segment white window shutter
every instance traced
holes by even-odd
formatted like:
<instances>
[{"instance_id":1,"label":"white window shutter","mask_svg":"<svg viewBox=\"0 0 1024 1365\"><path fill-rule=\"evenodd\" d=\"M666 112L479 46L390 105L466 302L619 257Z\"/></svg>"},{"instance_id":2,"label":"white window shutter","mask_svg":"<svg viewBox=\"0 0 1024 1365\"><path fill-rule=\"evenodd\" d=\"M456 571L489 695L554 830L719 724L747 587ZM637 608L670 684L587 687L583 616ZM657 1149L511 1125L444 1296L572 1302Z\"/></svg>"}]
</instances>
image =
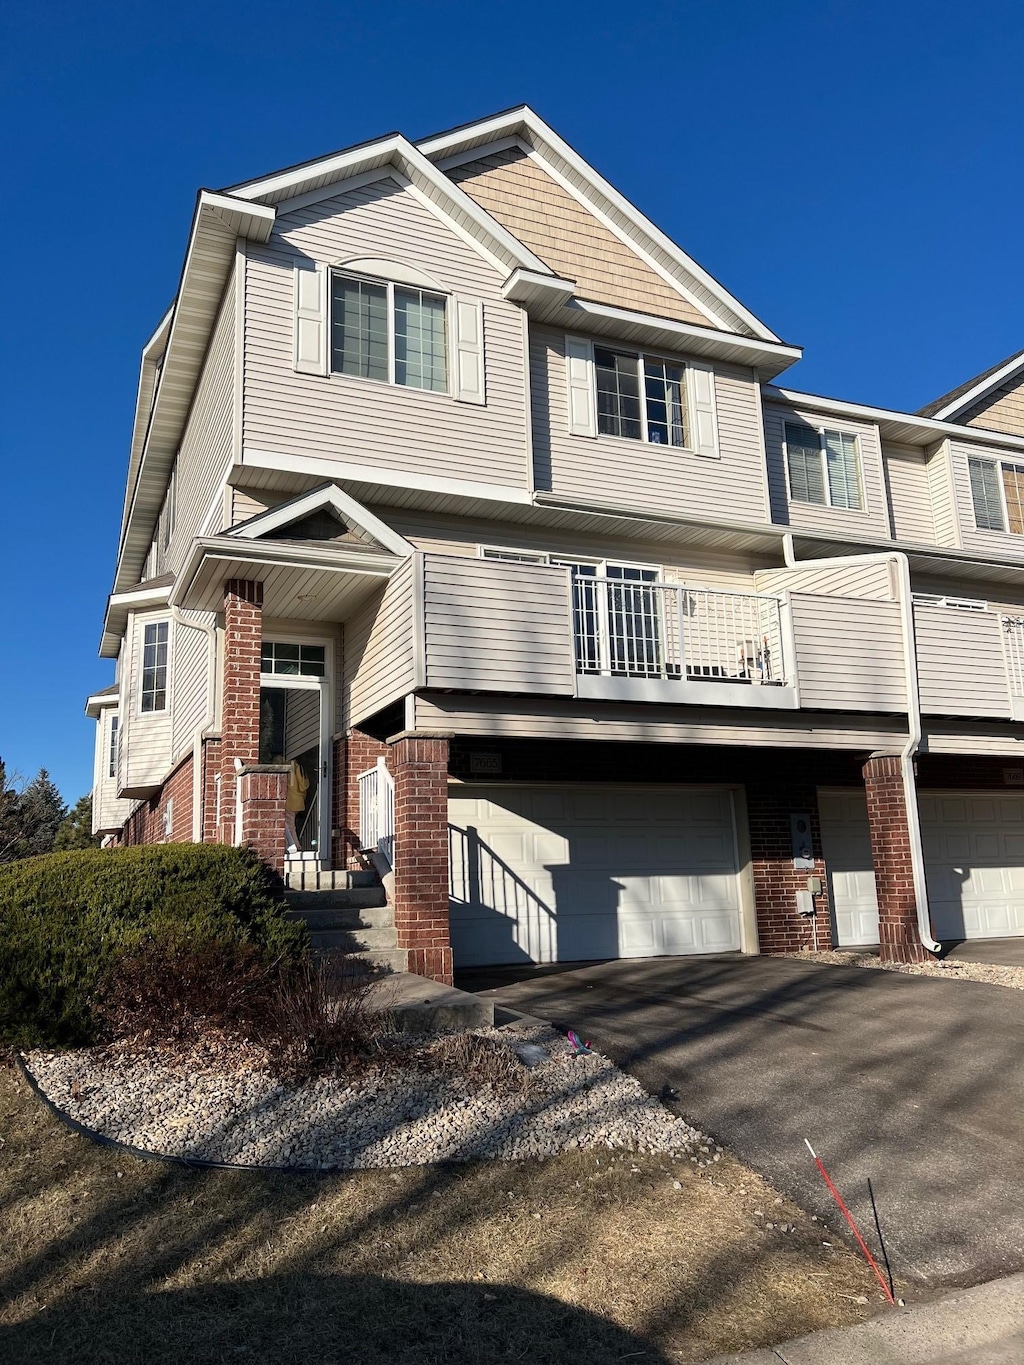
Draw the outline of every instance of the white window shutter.
<instances>
[{"instance_id":1,"label":"white window shutter","mask_svg":"<svg viewBox=\"0 0 1024 1365\"><path fill-rule=\"evenodd\" d=\"M483 304L477 301L455 297L453 301L454 363L455 397L458 401L479 404L485 404L485 381L483 315Z\"/></svg>"},{"instance_id":2,"label":"white window shutter","mask_svg":"<svg viewBox=\"0 0 1024 1365\"><path fill-rule=\"evenodd\" d=\"M294 294L295 314L294 337L295 342L294 359L294 370L303 373L322 375L327 373L327 271L312 262L302 261L295 264L294 275L295 283Z\"/></svg>"},{"instance_id":3,"label":"white window shutter","mask_svg":"<svg viewBox=\"0 0 1024 1365\"><path fill-rule=\"evenodd\" d=\"M597 431L593 368L593 344L586 338L567 336L565 342L566 373L569 427L570 433L590 437L596 437Z\"/></svg>"},{"instance_id":4,"label":"white window shutter","mask_svg":"<svg viewBox=\"0 0 1024 1365\"><path fill-rule=\"evenodd\" d=\"M712 366L691 361L687 368L690 381L691 419L690 445L698 454L717 458L719 454L717 415L715 393L714 370Z\"/></svg>"}]
</instances>

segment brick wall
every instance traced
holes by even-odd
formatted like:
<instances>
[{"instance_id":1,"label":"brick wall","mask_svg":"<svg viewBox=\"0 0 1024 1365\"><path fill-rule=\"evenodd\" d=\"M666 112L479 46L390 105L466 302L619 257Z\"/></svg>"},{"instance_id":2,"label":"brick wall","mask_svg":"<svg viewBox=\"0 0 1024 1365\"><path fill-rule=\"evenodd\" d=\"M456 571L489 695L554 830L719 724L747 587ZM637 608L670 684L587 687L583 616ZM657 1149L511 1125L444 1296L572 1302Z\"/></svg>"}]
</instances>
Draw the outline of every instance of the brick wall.
<instances>
[{"instance_id":1,"label":"brick wall","mask_svg":"<svg viewBox=\"0 0 1024 1365\"><path fill-rule=\"evenodd\" d=\"M815 897L816 914L813 921L796 913L796 892L807 890L808 877L820 876L824 889L826 870L822 852L815 782L806 778L798 781L760 781L747 784L747 802L755 901L760 952L767 954L790 952L814 946L816 932L818 948L825 949L832 947L831 922L826 891ZM810 815L814 869L794 869L790 814Z\"/></svg>"},{"instance_id":2,"label":"brick wall","mask_svg":"<svg viewBox=\"0 0 1024 1365\"><path fill-rule=\"evenodd\" d=\"M235 759L247 767L259 763L259 742L263 584L248 580L230 580L225 586L224 607L224 642L221 743L221 817L220 842L234 842L235 792Z\"/></svg>"},{"instance_id":3,"label":"brick wall","mask_svg":"<svg viewBox=\"0 0 1024 1365\"><path fill-rule=\"evenodd\" d=\"M221 771L221 742L219 738L209 738L204 741L203 748L204 769L203 784L203 841L208 842L219 842L219 835L217 801L218 778Z\"/></svg>"},{"instance_id":4,"label":"brick wall","mask_svg":"<svg viewBox=\"0 0 1024 1365\"><path fill-rule=\"evenodd\" d=\"M879 935L882 960L907 963L931 960L920 940L918 926L909 829L900 760L897 755L872 755L863 767L879 915Z\"/></svg>"},{"instance_id":5,"label":"brick wall","mask_svg":"<svg viewBox=\"0 0 1024 1365\"><path fill-rule=\"evenodd\" d=\"M398 738L389 748L387 762L395 783L395 833L394 912L398 946L409 949L409 970L451 985L452 959L449 930L448 817L448 738L416 735Z\"/></svg>"},{"instance_id":6,"label":"brick wall","mask_svg":"<svg viewBox=\"0 0 1024 1365\"><path fill-rule=\"evenodd\" d=\"M193 758L190 753L174 770L158 793L141 803L125 822L118 842L123 846L167 842L188 842L192 840L193 775ZM168 807L171 815L171 827L169 833L166 827Z\"/></svg>"},{"instance_id":7,"label":"brick wall","mask_svg":"<svg viewBox=\"0 0 1024 1365\"><path fill-rule=\"evenodd\" d=\"M280 874L284 871L286 845L286 801L290 768L286 765L256 765L243 769L236 777L240 814L239 841L252 847L260 857Z\"/></svg>"},{"instance_id":8,"label":"brick wall","mask_svg":"<svg viewBox=\"0 0 1024 1365\"><path fill-rule=\"evenodd\" d=\"M332 824L340 830L335 842L335 866L353 869L362 866L357 854L359 847L359 809L358 776L375 765L378 757L387 755L388 745L357 729L351 729L344 740L335 743L335 804Z\"/></svg>"}]
</instances>

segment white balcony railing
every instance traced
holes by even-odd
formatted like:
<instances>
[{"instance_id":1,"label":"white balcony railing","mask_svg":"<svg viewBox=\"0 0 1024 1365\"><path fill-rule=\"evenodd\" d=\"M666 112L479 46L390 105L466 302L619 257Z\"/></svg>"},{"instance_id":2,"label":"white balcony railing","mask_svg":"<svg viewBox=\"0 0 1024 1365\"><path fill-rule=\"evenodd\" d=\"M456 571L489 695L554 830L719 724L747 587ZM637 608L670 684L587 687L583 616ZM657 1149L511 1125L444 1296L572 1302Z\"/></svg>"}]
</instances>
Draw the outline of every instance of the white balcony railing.
<instances>
[{"instance_id":1,"label":"white balcony railing","mask_svg":"<svg viewBox=\"0 0 1024 1365\"><path fill-rule=\"evenodd\" d=\"M379 853L387 862L389 868L394 866L394 839L395 829L394 806L394 782L383 757L379 757L375 766L359 775L357 779L359 796L359 833L361 849L366 852Z\"/></svg>"},{"instance_id":2,"label":"white balcony railing","mask_svg":"<svg viewBox=\"0 0 1024 1365\"><path fill-rule=\"evenodd\" d=\"M577 672L584 675L780 686L786 686L780 600L772 596L723 592L640 581L576 576L573 582L573 621Z\"/></svg>"}]
</instances>

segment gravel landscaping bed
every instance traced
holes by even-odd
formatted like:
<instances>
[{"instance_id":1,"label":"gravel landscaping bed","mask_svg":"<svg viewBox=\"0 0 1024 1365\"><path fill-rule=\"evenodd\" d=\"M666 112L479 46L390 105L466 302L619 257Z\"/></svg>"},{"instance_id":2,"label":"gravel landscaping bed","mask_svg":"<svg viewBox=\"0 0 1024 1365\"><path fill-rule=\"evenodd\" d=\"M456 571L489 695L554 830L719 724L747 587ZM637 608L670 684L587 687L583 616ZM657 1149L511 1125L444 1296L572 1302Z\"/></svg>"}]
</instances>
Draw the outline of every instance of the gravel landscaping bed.
<instances>
[{"instance_id":1,"label":"gravel landscaping bed","mask_svg":"<svg viewBox=\"0 0 1024 1365\"><path fill-rule=\"evenodd\" d=\"M971 962L958 959L940 962L934 961L918 964L883 963L877 955L853 950L835 950L819 951L804 950L784 955L801 960L832 965L867 967L950 980L967 980L998 985L1024 991L1024 966L1010 966Z\"/></svg>"},{"instance_id":2,"label":"gravel landscaping bed","mask_svg":"<svg viewBox=\"0 0 1024 1365\"><path fill-rule=\"evenodd\" d=\"M544 1060L523 1071L521 1087L480 1084L454 1070L438 1073L392 1065L367 1071L356 1079L328 1075L290 1084L258 1066L227 1067L215 1056L95 1048L61 1053L37 1051L25 1054L25 1064L46 1097L78 1122L105 1136L145 1151L174 1157L246 1165L330 1170L410 1166L485 1158L508 1160L551 1156L567 1150L607 1147L639 1151L685 1153L699 1166L719 1161L721 1151L596 1052L576 1057L565 1037L546 1027L475 1030L473 1036L512 1049L529 1043L542 1049Z\"/></svg>"}]
</instances>

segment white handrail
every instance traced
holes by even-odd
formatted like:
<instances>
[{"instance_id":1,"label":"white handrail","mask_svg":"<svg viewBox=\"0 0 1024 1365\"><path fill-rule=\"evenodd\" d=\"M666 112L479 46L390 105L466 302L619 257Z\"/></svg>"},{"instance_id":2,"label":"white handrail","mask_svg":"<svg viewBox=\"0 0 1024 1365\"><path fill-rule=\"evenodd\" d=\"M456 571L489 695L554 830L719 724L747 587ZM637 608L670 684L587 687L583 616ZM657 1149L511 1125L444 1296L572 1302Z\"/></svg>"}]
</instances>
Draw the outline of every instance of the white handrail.
<instances>
[{"instance_id":1,"label":"white handrail","mask_svg":"<svg viewBox=\"0 0 1024 1365\"><path fill-rule=\"evenodd\" d=\"M395 818L394 782L382 755L374 767L358 775L357 780L359 796L359 829L360 849L366 852L377 852L386 860L389 867L394 867Z\"/></svg>"}]
</instances>

